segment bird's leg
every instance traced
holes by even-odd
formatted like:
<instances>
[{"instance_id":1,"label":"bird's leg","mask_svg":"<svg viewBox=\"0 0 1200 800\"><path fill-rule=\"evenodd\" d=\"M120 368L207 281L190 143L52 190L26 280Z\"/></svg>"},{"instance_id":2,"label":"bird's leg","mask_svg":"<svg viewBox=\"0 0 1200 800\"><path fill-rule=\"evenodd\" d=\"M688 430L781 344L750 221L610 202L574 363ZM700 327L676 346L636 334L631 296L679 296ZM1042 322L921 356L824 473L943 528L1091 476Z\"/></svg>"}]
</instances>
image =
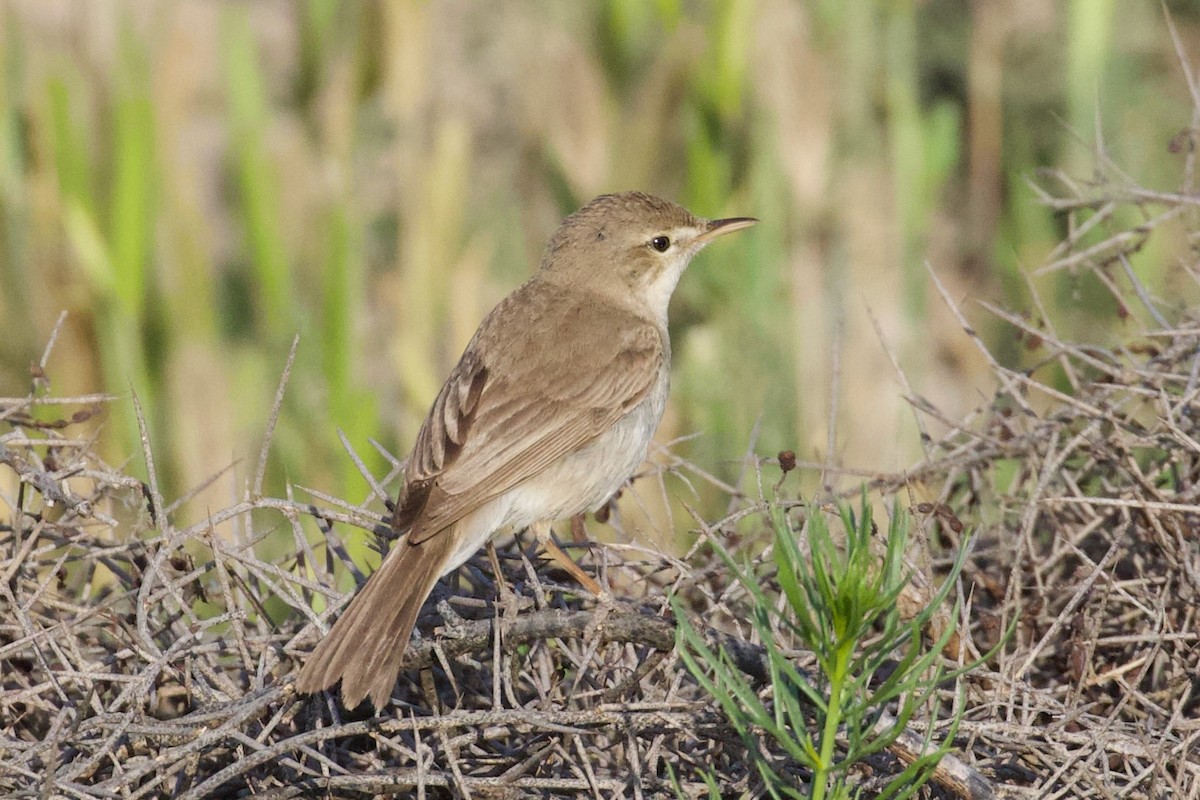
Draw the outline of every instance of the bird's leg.
<instances>
[{"instance_id":1,"label":"bird's leg","mask_svg":"<svg viewBox=\"0 0 1200 800\"><path fill-rule=\"evenodd\" d=\"M587 535L585 524L585 515L581 513L571 517L570 521L572 537L576 544L583 544L589 541Z\"/></svg>"},{"instance_id":2,"label":"bird's leg","mask_svg":"<svg viewBox=\"0 0 1200 800\"><path fill-rule=\"evenodd\" d=\"M487 552L493 571L495 584L498 594L494 609L496 615L495 626L497 649L506 634L509 625L516 620L519 612L520 603L517 595L509 585L503 574L498 556L493 542L489 539L486 545Z\"/></svg>"},{"instance_id":3,"label":"bird's leg","mask_svg":"<svg viewBox=\"0 0 1200 800\"><path fill-rule=\"evenodd\" d=\"M565 552L554 541L549 521L543 520L533 523L530 527L542 549L570 574L575 578L577 582L594 595L598 597L604 597L607 593L596 580L591 577Z\"/></svg>"},{"instance_id":4,"label":"bird's leg","mask_svg":"<svg viewBox=\"0 0 1200 800\"><path fill-rule=\"evenodd\" d=\"M504 609L505 616L514 616L518 605L517 596L508 583L502 571L498 555L493 542L489 540L486 545L487 554L493 570L494 580L498 595L498 605Z\"/></svg>"},{"instance_id":5,"label":"bird's leg","mask_svg":"<svg viewBox=\"0 0 1200 800\"><path fill-rule=\"evenodd\" d=\"M486 544L486 550L493 572L494 582L499 595L503 597L507 593L512 593L503 574L496 549L493 542L489 539Z\"/></svg>"}]
</instances>

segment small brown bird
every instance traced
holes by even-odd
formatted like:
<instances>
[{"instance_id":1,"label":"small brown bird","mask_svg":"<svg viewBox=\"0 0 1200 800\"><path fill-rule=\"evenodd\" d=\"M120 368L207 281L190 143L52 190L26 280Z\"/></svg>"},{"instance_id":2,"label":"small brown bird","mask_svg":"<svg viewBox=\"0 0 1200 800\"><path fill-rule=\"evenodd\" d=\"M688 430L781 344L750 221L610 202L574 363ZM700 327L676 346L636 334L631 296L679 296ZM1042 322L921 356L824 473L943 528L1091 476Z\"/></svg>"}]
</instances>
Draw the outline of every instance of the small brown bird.
<instances>
[{"instance_id":1,"label":"small brown bird","mask_svg":"<svg viewBox=\"0 0 1200 800\"><path fill-rule=\"evenodd\" d=\"M354 708L368 695L377 711L389 700L417 614L440 577L460 566L502 528L530 528L544 547L587 587L599 595L600 587L552 541L550 523L598 508L618 490L640 464L664 412L669 386L670 348L667 325L668 301L691 258L716 237L754 225L752 217L707 221L668 201L635 191L598 197L565 219L548 244L536 275L493 308L480 326L440 392L420 430L407 464L391 527L402 537L303 666L296 682L299 691L311 694L340 682L344 704Z\"/></svg>"}]
</instances>

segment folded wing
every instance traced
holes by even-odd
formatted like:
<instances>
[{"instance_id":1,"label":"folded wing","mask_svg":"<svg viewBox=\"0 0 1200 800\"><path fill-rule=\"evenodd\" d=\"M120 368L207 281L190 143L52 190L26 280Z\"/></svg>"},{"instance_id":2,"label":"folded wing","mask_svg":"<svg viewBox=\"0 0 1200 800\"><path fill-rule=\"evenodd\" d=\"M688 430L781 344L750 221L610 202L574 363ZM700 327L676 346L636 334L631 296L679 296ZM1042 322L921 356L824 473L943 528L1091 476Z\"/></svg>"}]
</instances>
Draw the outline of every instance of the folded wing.
<instances>
[{"instance_id":1,"label":"folded wing","mask_svg":"<svg viewBox=\"0 0 1200 800\"><path fill-rule=\"evenodd\" d=\"M409 529L409 541L416 545L595 438L644 400L656 381L665 355L661 335L653 324L607 305L586 303L542 289L535 304L511 296L507 302L524 302L533 316L560 315L562 320L537 320L516 320L499 308L486 320L442 389L418 435L406 471L406 482L393 520L397 530ZM585 334L571 337L578 345L567 348L560 342L537 341L528 331L554 329L566 324ZM483 344L488 339L506 342L504 349ZM492 363L485 363L479 354L489 352Z\"/></svg>"}]
</instances>

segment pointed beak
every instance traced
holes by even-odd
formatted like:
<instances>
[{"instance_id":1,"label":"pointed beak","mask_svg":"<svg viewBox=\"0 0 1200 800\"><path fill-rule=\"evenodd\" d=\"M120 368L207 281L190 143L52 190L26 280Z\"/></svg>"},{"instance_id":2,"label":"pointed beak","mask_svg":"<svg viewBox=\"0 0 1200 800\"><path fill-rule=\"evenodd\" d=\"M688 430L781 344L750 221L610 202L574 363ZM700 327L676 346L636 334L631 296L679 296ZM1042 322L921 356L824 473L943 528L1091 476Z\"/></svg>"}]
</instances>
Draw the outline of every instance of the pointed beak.
<instances>
[{"instance_id":1,"label":"pointed beak","mask_svg":"<svg viewBox=\"0 0 1200 800\"><path fill-rule=\"evenodd\" d=\"M706 230L697 237L696 242L705 244L720 236L753 226L759 221L755 218L740 217L708 221Z\"/></svg>"}]
</instances>

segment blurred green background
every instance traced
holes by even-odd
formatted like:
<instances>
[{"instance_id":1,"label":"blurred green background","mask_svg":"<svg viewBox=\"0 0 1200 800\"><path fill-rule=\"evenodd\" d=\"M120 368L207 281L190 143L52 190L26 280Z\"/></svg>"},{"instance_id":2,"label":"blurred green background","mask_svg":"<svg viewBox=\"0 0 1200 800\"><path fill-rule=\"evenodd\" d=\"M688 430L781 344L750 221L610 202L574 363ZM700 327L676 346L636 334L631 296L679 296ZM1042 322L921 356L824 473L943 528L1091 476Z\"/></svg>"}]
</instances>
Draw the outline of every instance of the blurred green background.
<instances>
[{"instance_id":1,"label":"blurred green background","mask_svg":"<svg viewBox=\"0 0 1200 800\"><path fill-rule=\"evenodd\" d=\"M56 395L107 390L122 396L95 425L108 458L143 474L130 391L144 404L166 494L176 497L235 461L235 471L192 500L183 515L192 520L245 492L291 339L300 333L299 355L272 452L270 491L294 482L358 502L368 489L337 440L339 428L379 475L387 468L369 438L403 456L445 373L489 307L530 274L557 220L600 192L637 188L672 197L702 216L755 215L763 224L708 249L683 279L673 307L675 386L661 442L696 433L675 451L726 481L736 480L749 447L765 456L787 447L806 459L871 470L900 469L921 454L916 428L871 316L913 385L951 417L978 403L991 378L929 283L926 258L1008 364L1030 357L1007 330L967 300L984 297L1018 310L1030 307L1024 275L1044 263L1068 229L1065 219L1039 204L1027 180L1041 167L1061 167L1085 182L1094 177L1097 135L1108 157L1145 185L1172 191L1181 185L1184 157L1167 146L1194 113L1160 3L1107 0L809 0L605 0L601 2L287 2L7 0L0 15L0 396L22 396L60 311L69 313L47 370ZM1138 310L1128 317L1090 273L1060 270L1036 281L1059 332L1100 340L1137 331ZM1133 268L1151 290L1178 306L1196 297L1174 266L1190 256L1184 235L1157 238L1134 256ZM1200 2L1167 2L1188 54L1200 55ZM669 479L668 491L711 514L727 502L717 490Z\"/></svg>"}]
</instances>

